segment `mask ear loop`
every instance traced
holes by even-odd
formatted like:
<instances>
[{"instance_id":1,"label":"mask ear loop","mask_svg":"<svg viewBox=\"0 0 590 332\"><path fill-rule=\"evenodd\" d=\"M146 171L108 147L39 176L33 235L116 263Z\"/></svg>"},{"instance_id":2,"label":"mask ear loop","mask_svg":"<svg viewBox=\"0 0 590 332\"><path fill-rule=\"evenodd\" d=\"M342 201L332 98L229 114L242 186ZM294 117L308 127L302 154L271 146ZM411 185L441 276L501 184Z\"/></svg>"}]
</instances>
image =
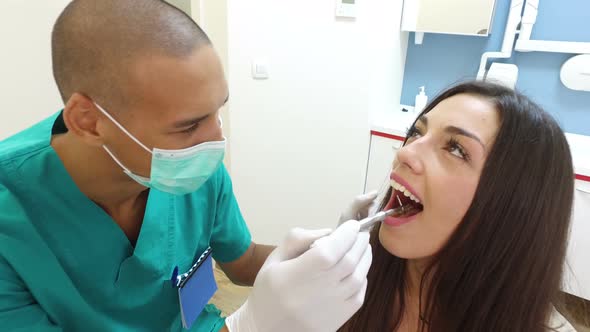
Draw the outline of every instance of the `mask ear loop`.
<instances>
[{"instance_id":1,"label":"mask ear loop","mask_svg":"<svg viewBox=\"0 0 590 332\"><path fill-rule=\"evenodd\" d=\"M103 145L103 148L111 157L124 171L126 173L133 178L134 177L143 181L147 183L150 182L150 178L147 178L140 175L138 175L132 172L119 161L106 145ZM144 185L146 184L141 184Z\"/></svg>"},{"instance_id":2,"label":"mask ear loop","mask_svg":"<svg viewBox=\"0 0 590 332\"><path fill-rule=\"evenodd\" d=\"M124 170L129 173L131 173L129 169L124 166L118 159L110 150L106 145L103 145L103 147L106 151L117 164Z\"/></svg>"},{"instance_id":3,"label":"mask ear loop","mask_svg":"<svg viewBox=\"0 0 590 332\"><path fill-rule=\"evenodd\" d=\"M142 143L127 130L117 121L105 110L99 105L95 102L94 101L94 105L108 118L121 130L135 142L139 145L145 150L152 155L152 151L146 146ZM107 150L111 156L112 156L111 152L107 149Z\"/></svg>"}]
</instances>

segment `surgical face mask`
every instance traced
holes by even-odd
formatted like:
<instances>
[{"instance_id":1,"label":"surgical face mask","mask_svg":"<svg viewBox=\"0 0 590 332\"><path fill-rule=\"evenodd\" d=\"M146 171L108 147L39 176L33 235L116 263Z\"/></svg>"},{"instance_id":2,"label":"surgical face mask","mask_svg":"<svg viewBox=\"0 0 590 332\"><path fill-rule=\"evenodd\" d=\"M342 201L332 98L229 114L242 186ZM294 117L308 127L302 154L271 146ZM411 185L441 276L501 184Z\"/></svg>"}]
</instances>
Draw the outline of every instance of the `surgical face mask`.
<instances>
[{"instance_id":1,"label":"surgical face mask","mask_svg":"<svg viewBox=\"0 0 590 332\"><path fill-rule=\"evenodd\" d=\"M161 191L177 195L182 195L194 192L200 188L218 168L221 164L223 160L225 152L226 140L220 141L206 142L189 148L177 150L167 150L154 148L152 151L130 133L106 111L102 107L95 103L98 109L128 136L135 142L152 155L151 166L151 173L149 178L144 177L133 173L118 160L108 147L102 146L113 159L124 171L127 175L141 185Z\"/></svg>"}]
</instances>

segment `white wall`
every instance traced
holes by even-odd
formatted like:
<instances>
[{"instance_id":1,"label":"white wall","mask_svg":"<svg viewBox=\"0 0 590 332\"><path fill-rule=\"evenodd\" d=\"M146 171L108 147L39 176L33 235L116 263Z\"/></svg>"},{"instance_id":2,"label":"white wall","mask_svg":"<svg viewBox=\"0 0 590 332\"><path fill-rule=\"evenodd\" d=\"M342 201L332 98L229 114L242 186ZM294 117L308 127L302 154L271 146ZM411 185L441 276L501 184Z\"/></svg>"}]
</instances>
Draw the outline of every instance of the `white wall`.
<instances>
[{"instance_id":1,"label":"white wall","mask_svg":"<svg viewBox=\"0 0 590 332\"><path fill-rule=\"evenodd\" d=\"M359 12L356 21L335 19L335 0L302 0L295 2L268 0L229 0L228 6L229 65L232 175L236 195L255 240L262 243L277 243L290 228L297 226L314 228L335 226L340 209L361 191L367 156L370 113L395 110L399 104L406 46L399 34L401 2L386 0L358 0ZM270 80L254 80L250 77L252 57L266 57L270 65Z\"/></svg>"},{"instance_id":2,"label":"white wall","mask_svg":"<svg viewBox=\"0 0 590 332\"><path fill-rule=\"evenodd\" d=\"M369 65L370 78L367 82L369 89L368 110L371 123L379 123L379 119L390 118L393 112L399 110L406 57L408 40L408 32L400 32L402 5L403 1L377 0L363 0L364 24L364 36L367 40L369 51L369 56L361 61Z\"/></svg>"},{"instance_id":3,"label":"white wall","mask_svg":"<svg viewBox=\"0 0 590 332\"><path fill-rule=\"evenodd\" d=\"M192 0L164 0L167 2L171 4L180 9L186 13L190 15L192 15Z\"/></svg>"},{"instance_id":4,"label":"white wall","mask_svg":"<svg viewBox=\"0 0 590 332\"><path fill-rule=\"evenodd\" d=\"M0 3L0 38L2 45L0 60L0 116L0 139L5 138L29 126L58 111L63 105L52 76L51 64L50 41L51 30L54 22L59 14L70 1L64 0L38 1L3 0Z\"/></svg>"}]
</instances>

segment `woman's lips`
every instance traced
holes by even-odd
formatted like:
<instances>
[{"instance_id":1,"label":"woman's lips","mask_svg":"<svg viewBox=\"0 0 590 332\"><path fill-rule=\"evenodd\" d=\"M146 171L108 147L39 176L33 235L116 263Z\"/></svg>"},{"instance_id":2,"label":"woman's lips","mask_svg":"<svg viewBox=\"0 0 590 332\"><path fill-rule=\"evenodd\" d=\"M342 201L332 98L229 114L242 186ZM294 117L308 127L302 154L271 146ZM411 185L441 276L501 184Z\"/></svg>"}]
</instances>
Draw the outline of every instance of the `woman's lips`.
<instances>
[{"instance_id":1,"label":"woman's lips","mask_svg":"<svg viewBox=\"0 0 590 332\"><path fill-rule=\"evenodd\" d=\"M390 226L394 226L394 227L403 225L411 222L415 220L417 217L419 213L416 214L408 217L398 218L389 216L384 219L383 223Z\"/></svg>"}]
</instances>

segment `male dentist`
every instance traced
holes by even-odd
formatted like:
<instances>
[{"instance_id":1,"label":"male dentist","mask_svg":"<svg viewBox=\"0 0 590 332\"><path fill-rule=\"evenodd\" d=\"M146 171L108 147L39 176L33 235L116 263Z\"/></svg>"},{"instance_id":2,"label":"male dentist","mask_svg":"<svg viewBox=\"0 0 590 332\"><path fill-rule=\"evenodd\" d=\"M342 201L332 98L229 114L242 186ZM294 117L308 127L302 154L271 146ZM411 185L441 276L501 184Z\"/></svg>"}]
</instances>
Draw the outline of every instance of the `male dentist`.
<instances>
[{"instance_id":1,"label":"male dentist","mask_svg":"<svg viewBox=\"0 0 590 332\"><path fill-rule=\"evenodd\" d=\"M230 95L220 62L206 34L184 13L161 0L73 0L56 21L52 36L53 75L66 107L54 115L0 143L0 324L2 331L180 331L183 326L193 331L265 332L270 331L335 331L357 311L364 301L367 275L372 258L368 235L360 232L357 221L348 221L334 231L293 229L278 248L253 243L234 196L231 180L222 163L226 146L218 113ZM213 305L205 305L215 288L211 281L210 253L234 283L254 286L246 304L225 319ZM349 208L344 219L355 219L375 198L366 195ZM27 112L27 99L13 113ZM311 243L322 237L310 250Z\"/></svg>"}]
</instances>

